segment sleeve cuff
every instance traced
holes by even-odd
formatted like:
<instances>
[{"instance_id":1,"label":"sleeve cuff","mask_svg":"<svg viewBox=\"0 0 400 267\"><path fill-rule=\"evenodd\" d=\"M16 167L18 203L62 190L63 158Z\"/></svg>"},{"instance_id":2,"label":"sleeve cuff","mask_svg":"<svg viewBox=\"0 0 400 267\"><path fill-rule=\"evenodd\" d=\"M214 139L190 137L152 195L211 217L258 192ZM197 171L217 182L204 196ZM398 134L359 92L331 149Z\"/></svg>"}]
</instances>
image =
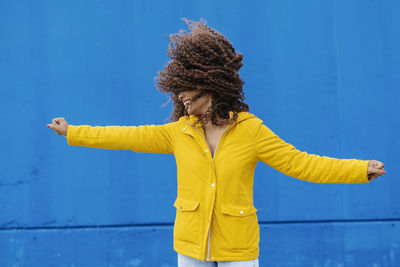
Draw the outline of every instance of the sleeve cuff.
<instances>
[{"instance_id":1,"label":"sleeve cuff","mask_svg":"<svg viewBox=\"0 0 400 267\"><path fill-rule=\"evenodd\" d=\"M67 141L68 145L72 146L76 145L74 143L74 137L76 134L76 132L79 127L79 126L72 125L68 125L67 137Z\"/></svg>"},{"instance_id":2,"label":"sleeve cuff","mask_svg":"<svg viewBox=\"0 0 400 267\"><path fill-rule=\"evenodd\" d=\"M365 179L364 177L365 182L370 182L371 180L372 179L368 178L368 166L370 161L368 160L364 160L363 163L363 168L364 170L363 171L364 175Z\"/></svg>"}]
</instances>

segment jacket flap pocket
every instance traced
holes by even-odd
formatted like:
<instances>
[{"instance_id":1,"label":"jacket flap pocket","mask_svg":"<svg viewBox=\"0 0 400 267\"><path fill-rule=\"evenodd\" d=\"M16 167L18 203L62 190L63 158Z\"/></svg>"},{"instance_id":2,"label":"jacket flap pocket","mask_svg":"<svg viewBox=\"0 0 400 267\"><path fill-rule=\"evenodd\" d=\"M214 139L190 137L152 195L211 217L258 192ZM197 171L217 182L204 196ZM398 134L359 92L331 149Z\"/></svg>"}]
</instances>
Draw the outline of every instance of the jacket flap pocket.
<instances>
[{"instance_id":1,"label":"jacket flap pocket","mask_svg":"<svg viewBox=\"0 0 400 267\"><path fill-rule=\"evenodd\" d=\"M199 201L194 200L190 200L179 198L177 198L174 204L175 208L181 211L195 211L199 205Z\"/></svg>"},{"instance_id":2,"label":"jacket flap pocket","mask_svg":"<svg viewBox=\"0 0 400 267\"><path fill-rule=\"evenodd\" d=\"M253 205L245 206L241 206L229 204L225 204L227 205L222 205L221 208L222 213L228 215L232 216L243 217L248 216L255 213L257 210Z\"/></svg>"}]
</instances>

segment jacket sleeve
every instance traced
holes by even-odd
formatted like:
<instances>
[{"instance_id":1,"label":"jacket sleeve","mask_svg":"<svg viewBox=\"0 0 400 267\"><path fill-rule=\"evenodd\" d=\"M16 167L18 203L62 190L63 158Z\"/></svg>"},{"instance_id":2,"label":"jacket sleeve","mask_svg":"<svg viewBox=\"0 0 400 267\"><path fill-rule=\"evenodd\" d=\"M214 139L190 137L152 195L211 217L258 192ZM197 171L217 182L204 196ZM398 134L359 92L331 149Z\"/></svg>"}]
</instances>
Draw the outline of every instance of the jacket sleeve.
<instances>
[{"instance_id":1,"label":"jacket sleeve","mask_svg":"<svg viewBox=\"0 0 400 267\"><path fill-rule=\"evenodd\" d=\"M168 124L160 125L128 126L96 126L82 125L78 126L72 125L68 125L67 137L67 141L70 146L81 146L106 149L123 150L131 150L136 152L159 153L165 153L172 154L174 149L175 139L175 131L177 122L173 122Z\"/></svg>"},{"instance_id":2,"label":"jacket sleeve","mask_svg":"<svg viewBox=\"0 0 400 267\"><path fill-rule=\"evenodd\" d=\"M364 183L370 181L367 176L368 165L369 161L365 160L349 159L339 159L315 155L299 151L292 145L287 143L281 139L261 122L258 126L255 140L258 159L277 170L289 176L303 180L316 183Z\"/></svg>"}]
</instances>

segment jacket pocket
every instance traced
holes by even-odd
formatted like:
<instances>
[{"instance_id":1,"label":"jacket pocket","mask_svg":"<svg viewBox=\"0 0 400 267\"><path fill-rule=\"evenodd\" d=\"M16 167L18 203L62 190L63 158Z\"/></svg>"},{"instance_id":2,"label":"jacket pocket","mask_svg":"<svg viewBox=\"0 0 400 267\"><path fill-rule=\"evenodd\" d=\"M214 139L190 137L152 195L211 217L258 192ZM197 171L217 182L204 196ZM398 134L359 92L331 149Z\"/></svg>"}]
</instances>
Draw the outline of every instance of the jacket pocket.
<instances>
[{"instance_id":1,"label":"jacket pocket","mask_svg":"<svg viewBox=\"0 0 400 267\"><path fill-rule=\"evenodd\" d=\"M226 240L226 246L232 249L246 250L255 246L258 246L259 234L259 228L256 213L257 209L253 205L243 206L228 204L224 204L226 205L221 205L222 221L220 231L223 236L223 240Z\"/></svg>"},{"instance_id":2,"label":"jacket pocket","mask_svg":"<svg viewBox=\"0 0 400 267\"><path fill-rule=\"evenodd\" d=\"M178 241L182 241L192 243L198 245L200 238L200 214L198 209L200 202L196 200L189 200L178 197L175 202L174 205L176 209L176 215L174 229L174 240Z\"/></svg>"},{"instance_id":3,"label":"jacket pocket","mask_svg":"<svg viewBox=\"0 0 400 267\"><path fill-rule=\"evenodd\" d=\"M257 210L253 205L247 206L240 206L228 204L221 206L222 214L233 216L241 217L245 217L254 214Z\"/></svg>"}]
</instances>

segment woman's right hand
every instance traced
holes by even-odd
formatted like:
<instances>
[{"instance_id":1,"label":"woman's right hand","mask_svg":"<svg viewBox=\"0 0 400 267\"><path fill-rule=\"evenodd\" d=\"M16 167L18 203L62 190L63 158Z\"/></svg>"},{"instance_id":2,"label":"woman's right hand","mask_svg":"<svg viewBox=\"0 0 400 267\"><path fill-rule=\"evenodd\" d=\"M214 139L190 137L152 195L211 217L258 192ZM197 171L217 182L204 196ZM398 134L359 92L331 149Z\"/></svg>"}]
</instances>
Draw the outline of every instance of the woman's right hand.
<instances>
[{"instance_id":1,"label":"woman's right hand","mask_svg":"<svg viewBox=\"0 0 400 267\"><path fill-rule=\"evenodd\" d=\"M62 135L66 137L67 137L68 125L67 121L63 118L62 117L60 118L56 118L52 119L52 124L47 124L47 127L51 129L57 133L58 135Z\"/></svg>"}]
</instances>

